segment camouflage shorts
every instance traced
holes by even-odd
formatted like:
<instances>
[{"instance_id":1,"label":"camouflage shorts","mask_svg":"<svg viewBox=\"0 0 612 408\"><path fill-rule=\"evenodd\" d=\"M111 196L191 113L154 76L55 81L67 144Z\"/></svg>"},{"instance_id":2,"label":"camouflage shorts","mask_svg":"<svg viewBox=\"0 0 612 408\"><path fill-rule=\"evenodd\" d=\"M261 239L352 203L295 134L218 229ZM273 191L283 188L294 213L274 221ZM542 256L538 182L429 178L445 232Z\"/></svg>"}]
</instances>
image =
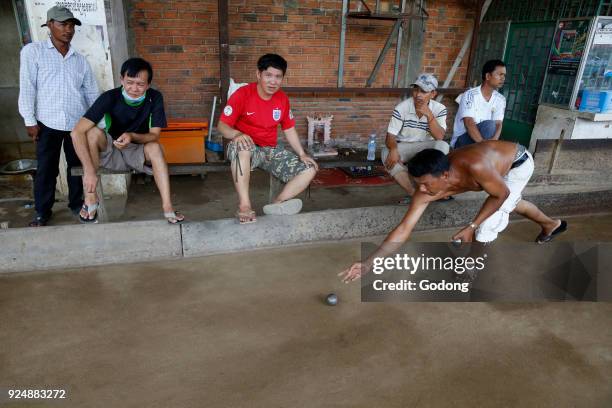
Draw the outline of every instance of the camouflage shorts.
<instances>
[{"instance_id":1,"label":"camouflage shorts","mask_svg":"<svg viewBox=\"0 0 612 408\"><path fill-rule=\"evenodd\" d=\"M251 160L251 170L259 168L273 175L285 183L312 166L301 161L297 155L281 147L259 146L255 145L250 149L252 153ZM237 165L237 156L239 149L237 149L235 143L231 142L227 146L227 157L231 162L233 167Z\"/></svg>"}]
</instances>

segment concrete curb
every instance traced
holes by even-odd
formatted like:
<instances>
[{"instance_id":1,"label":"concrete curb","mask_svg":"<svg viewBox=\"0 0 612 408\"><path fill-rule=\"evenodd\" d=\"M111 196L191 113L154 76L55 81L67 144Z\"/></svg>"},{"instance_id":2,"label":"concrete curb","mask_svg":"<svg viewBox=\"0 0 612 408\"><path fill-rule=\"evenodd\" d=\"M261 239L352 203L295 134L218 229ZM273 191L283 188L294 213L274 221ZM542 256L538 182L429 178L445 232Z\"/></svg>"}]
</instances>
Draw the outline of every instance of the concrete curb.
<instances>
[{"instance_id":1,"label":"concrete curb","mask_svg":"<svg viewBox=\"0 0 612 408\"><path fill-rule=\"evenodd\" d=\"M401 221L408 206L386 206L319 211L289 217L271 216L260 216L257 223L239 226L234 219L228 219L187 223L181 226L168 225L165 221L147 221L103 224L97 225L76 225L39 228L8 229L0 231L0 273L150 261L173 258L202 256L320 241L330 241L386 234ZM525 196L549 215L570 215L612 211L612 190L597 190L586 192L535 194ZM484 198L484 194L476 194L445 203L432 203L416 227L417 231L463 226L474 217Z\"/></svg>"},{"instance_id":2,"label":"concrete curb","mask_svg":"<svg viewBox=\"0 0 612 408\"><path fill-rule=\"evenodd\" d=\"M131 222L88 225L76 225L33 228L9 229L0 231L0 272L9 272L28 271L134 262L140 262L182 257L181 231L179 226L173 226L164 221L152 221L150 222Z\"/></svg>"},{"instance_id":3,"label":"concrete curb","mask_svg":"<svg viewBox=\"0 0 612 408\"><path fill-rule=\"evenodd\" d=\"M185 257L193 257L275 247L286 245L319 241L330 241L388 234L401 220L409 207L396 205L321 211L300 214L290 217L258 216L258 222L253 224L239 225L233 220L228 219L202 222L190 223L183 226L183 253ZM546 194L524 197L551 215L570 215L612 211L612 190L575 193ZM430 205L415 228L418 231L464 226L475 217L485 196L480 194L473 198L442 203L434 203ZM522 218L515 214L514 219Z\"/></svg>"}]
</instances>

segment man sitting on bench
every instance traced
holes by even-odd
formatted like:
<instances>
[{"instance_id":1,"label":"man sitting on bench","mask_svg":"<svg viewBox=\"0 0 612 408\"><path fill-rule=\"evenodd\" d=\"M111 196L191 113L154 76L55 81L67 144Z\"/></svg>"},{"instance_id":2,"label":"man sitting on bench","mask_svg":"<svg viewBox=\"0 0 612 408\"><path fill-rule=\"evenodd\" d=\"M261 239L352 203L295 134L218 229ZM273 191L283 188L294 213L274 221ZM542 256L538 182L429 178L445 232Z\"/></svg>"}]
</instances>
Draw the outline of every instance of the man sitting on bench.
<instances>
[{"instance_id":1,"label":"man sitting on bench","mask_svg":"<svg viewBox=\"0 0 612 408\"><path fill-rule=\"evenodd\" d=\"M281 86L288 64L281 56L274 54L266 54L259 58L257 65L257 82L251 83L239 89L229 98L218 123L218 129L226 139L232 140L227 147L227 157L231 162L232 175L239 200L239 206L236 216L240 224L256 222L256 215L251 205L249 194L250 171L259 167L287 184L273 202L263 207L263 213L271 215L293 215L301 210L302 202L294 197L306 189L315 175L318 167L315 161L305 153L295 129L295 121L291 112L289 100L285 93L281 91ZM277 145L277 128L280 123L289 144L295 153L289 151Z\"/></svg>"},{"instance_id":2,"label":"man sitting on bench","mask_svg":"<svg viewBox=\"0 0 612 408\"><path fill-rule=\"evenodd\" d=\"M409 195L401 200L399 204L408 204L415 191L408 170L404 164L422 150L432 148L439 150L446 155L449 151L449 145L444 140L446 128L447 109L444 105L434 100L438 83L434 75L423 73L412 84L412 96L396 106L389 123L385 143L381 153L383 163L388 172Z\"/></svg>"},{"instance_id":3,"label":"man sitting on bench","mask_svg":"<svg viewBox=\"0 0 612 408\"><path fill-rule=\"evenodd\" d=\"M166 121L162 93L149 87L153 77L152 67L148 62L140 58L131 58L124 62L121 68L121 87L110 90L102 94L79 121L71 133L76 152L83 165L83 184L85 192L85 200L79 215L80 221L84 223L97 223L98 201L96 190L98 180L97 171L98 167L119 171L127 171L134 170L154 176L155 181L161 196L164 216L171 225L184 221L184 216L174 210L171 200L168 169L159 140L161 128L166 127ZM95 126L104 118L106 132Z\"/></svg>"}]
</instances>

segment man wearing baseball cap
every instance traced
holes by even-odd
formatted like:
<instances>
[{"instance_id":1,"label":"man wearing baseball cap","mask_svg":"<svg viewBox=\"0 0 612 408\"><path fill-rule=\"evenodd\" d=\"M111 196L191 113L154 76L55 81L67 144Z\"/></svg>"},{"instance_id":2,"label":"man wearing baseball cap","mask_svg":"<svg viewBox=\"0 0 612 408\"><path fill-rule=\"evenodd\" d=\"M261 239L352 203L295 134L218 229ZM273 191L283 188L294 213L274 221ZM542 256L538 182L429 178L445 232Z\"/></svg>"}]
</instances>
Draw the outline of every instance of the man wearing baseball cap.
<instances>
[{"instance_id":1,"label":"man wearing baseball cap","mask_svg":"<svg viewBox=\"0 0 612 408\"><path fill-rule=\"evenodd\" d=\"M48 23L52 21L63 22L67 22L72 21L75 25L82 26L81 21L74 17L73 13L69 9L65 7L59 6L55 6L50 8L47 12L47 18L45 23L40 26L43 27L48 26Z\"/></svg>"},{"instance_id":2,"label":"man wearing baseball cap","mask_svg":"<svg viewBox=\"0 0 612 408\"><path fill-rule=\"evenodd\" d=\"M412 85L412 97L403 101L395 107L390 120L384 148L381 153L383 162L388 172L411 197L415 192L407 168L404 164L419 152L428 148L436 149L446 154L449 150L449 145L443 140L446 130L446 121L447 111L444 105L434 100L438 83L434 75L424 73L419 75ZM410 197L406 197L400 203L408 203Z\"/></svg>"},{"instance_id":3,"label":"man wearing baseball cap","mask_svg":"<svg viewBox=\"0 0 612 408\"><path fill-rule=\"evenodd\" d=\"M34 187L36 216L29 226L36 227L45 226L51 217L55 196L56 180L58 172L60 154L63 143L67 166L69 197L68 206L74 214L79 214L83 201L83 188L80 176L70 176L70 168L81 165L71 140L70 133L80 118L98 97L98 87L91 68L85 57L75 51L70 45L75 32L75 26L82 24L67 7L54 6L48 10L45 26L49 28L49 39L28 44L21 50L20 61L20 90L18 104L20 113L24 120L27 133L36 143L36 152L38 164Z\"/></svg>"}]
</instances>

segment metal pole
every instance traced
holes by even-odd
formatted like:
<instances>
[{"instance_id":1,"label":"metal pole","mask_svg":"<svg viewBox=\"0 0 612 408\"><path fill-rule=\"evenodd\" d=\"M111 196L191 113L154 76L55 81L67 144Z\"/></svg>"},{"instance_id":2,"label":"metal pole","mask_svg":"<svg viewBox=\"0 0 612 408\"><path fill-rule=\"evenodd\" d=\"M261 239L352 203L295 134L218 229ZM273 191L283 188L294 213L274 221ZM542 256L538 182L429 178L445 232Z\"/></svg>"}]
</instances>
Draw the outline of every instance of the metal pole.
<instances>
[{"instance_id":1,"label":"metal pole","mask_svg":"<svg viewBox=\"0 0 612 408\"><path fill-rule=\"evenodd\" d=\"M397 37L396 50L394 69L393 80L392 86L397 88L398 84L399 68L400 62L402 41L404 28L403 27L403 20L396 20L400 23L399 25ZM400 12L404 14L405 10L406 0L402 0ZM412 24L412 22L409 23Z\"/></svg>"},{"instance_id":2,"label":"metal pole","mask_svg":"<svg viewBox=\"0 0 612 408\"><path fill-rule=\"evenodd\" d=\"M493 1L491 0L485 0L482 4L482 8L479 8L476 10L478 14L477 18L475 18L475 22L474 27L472 31L472 36L468 59L467 70L468 75L466 75L465 86L468 86L469 77L469 73L473 64L474 59L476 54L476 49L478 41L478 36L481 23L484 17L485 5L488 1Z\"/></svg>"},{"instance_id":3,"label":"metal pole","mask_svg":"<svg viewBox=\"0 0 612 408\"><path fill-rule=\"evenodd\" d=\"M208 135L207 139L210 143L212 135L212 130L215 114L215 110L217 98L217 97L215 94L213 101L210 119L208 130Z\"/></svg>"},{"instance_id":4,"label":"metal pole","mask_svg":"<svg viewBox=\"0 0 612 408\"><path fill-rule=\"evenodd\" d=\"M366 82L366 87L370 87L374 81L387 53L390 48L392 42L393 36L394 38L398 29L401 24L401 20L397 20L394 25L392 30L388 37L386 42L378 58L374 68L370 76ZM394 79L395 75L394 73ZM395 85L395 79L394 80Z\"/></svg>"},{"instance_id":5,"label":"metal pole","mask_svg":"<svg viewBox=\"0 0 612 408\"><path fill-rule=\"evenodd\" d=\"M218 18L219 40L220 79L221 85L221 106L224 106L227 98L227 94L229 87L230 70L229 57L229 40L228 17L228 0L218 0Z\"/></svg>"},{"instance_id":6,"label":"metal pole","mask_svg":"<svg viewBox=\"0 0 612 408\"><path fill-rule=\"evenodd\" d=\"M337 85L340 89L343 85L343 80L344 60L345 44L346 26L346 22L349 4L349 0L343 0L342 3L341 29L340 38L339 63L338 68L338 76Z\"/></svg>"}]
</instances>

